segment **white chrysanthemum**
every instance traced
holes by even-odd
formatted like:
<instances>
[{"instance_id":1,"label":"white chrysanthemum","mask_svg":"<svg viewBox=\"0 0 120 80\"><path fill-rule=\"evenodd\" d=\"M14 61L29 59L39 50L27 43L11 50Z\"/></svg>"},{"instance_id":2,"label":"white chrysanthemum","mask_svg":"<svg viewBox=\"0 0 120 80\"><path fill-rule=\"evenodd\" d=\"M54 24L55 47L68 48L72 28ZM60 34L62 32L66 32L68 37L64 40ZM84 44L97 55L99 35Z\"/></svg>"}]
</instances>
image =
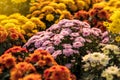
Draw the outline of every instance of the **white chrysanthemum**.
<instances>
[{"instance_id":1,"label":"white chrysanthemum","mask_svg":"<svg viewBox=\"0 0 120 80\"><path fill-rule=\"evenodd\" d=\"M115 51L113 50L118 51L120 50L118 46L110 44L107 44L106 46L102 48L102 50L109 49L110 50L112 50Z\"/></svg>"},{"instance_id":2,"label":"white chrysanthemum","mask_svg":"<svg viewBox=\"0 0 120 80\"><path fill-rule=\"evenodd\" d=\"M116 66L112 66L110 67L109 67L104 71L109 74L117 75L118 71L119 73L119 68Z\"/></svg>"},{"instance_id":3,"label":"white chrysanthemum","mask_svg":"<svg viewBox=\"0 0 120 80\"><path fill-rule=\"evenodd\" d=\"M100 61L100 65L101 64L104 66L106 66L109 62L110 59L107 55L106 57L101 59Z\"/></svg>"},{"instance_id":4,"label":"white chrysanthemum","mask_svg":"<svg viewBox=\"0 0 120 80\"><path fill-rule=\"evenodd\" d=\"M120 77L120 68L117 74L117 77Z\"/></svg>"},{"instance_id":5,"label":"white chrysanthemum","mask_svg":"<svg viewBox=\"0 0 120 80\"><path fill-rule=\"evenodd\" d=\"M110 54L110 50L106 49L105 50L104 48L103 53L107 55Z\"/></svg>"},{"instance_id":6,"label":"white chrysanthemum","mask_svg":"<svg viewBox=\"0 0 120 80\"><path fill-rule=\"evenodd\" d=\"M88 61L90 58L91 54L87 54L89 55L84 55L86 56L82 57L83 61Z\"/></svg>"},{"instance_id":7,"label":"white chrysanthemum","mask_svg":"<svg viewBox=\"0 0 120 80\"><path fill-rule=\"evenodd\" d=\"M95 53L91 54L91 59L90 57L91 61L100 61L103 57L104 59L105 55L101 53L97 52L93 52Z\"/></svg>"},{"instance_id":8,"label":"white chrysanthemum","mask_svg":"<svg viewBox=\"0 0 120 80\"><path fill-rule=\"evenodd\" d=\"M86 69L87 68L87 69L91 67L97 67L95 66L100 67L98 69L103 67L107 65L109 63L109 59L111 59L106 55L102 53L98 52L93 52L95 53L89 54L84 56L82 61L85 62L84 66L82 66ZM89 65L88 66L88 64L89 64ZM87 66L88 67L86 67L86 66Z\"/></svg>"},{"instance_id":9,"label":"white chrysanthemum","mask_svg":"<svg viewBox=\"0 0 120 80\"><path fill-rule=\"evenodd\" d=\"M113 75L110 75L110 74L106 76L106 80L113 80L114 76L113 78Z\"/></svg>"}]
</instances>

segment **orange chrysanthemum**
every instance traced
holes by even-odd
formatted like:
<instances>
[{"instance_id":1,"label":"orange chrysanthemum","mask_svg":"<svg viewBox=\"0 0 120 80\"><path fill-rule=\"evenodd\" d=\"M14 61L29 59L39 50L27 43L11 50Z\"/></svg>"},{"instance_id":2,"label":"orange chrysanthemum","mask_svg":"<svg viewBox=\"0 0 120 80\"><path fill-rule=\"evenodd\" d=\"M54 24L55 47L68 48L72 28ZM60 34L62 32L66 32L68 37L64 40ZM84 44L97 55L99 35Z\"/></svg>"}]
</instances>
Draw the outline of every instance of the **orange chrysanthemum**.
<instances>
[{"instance_id":1,"label":"orange chrysanthemum","mask_svg":"<svg viewBox=\"0 0 120 80\"><path fill-rule=\"evenodd\" d=\"M2 27L0 25L0 43L4 42L6 39L8 35L7 31Z\"/></svg>"},{"instance_id":2,"label":"orange chrysanthemum","mask_svg":"<svg viewBox=\"0 0 120 80\"><path fill-rule=\"evenodd\" d=\"M15 54L13 53L18 53L22 52L27 53L28 52L27 49L23 48L20 46L15 46L11 48L10 48L3 53L5 54L12 53L13 56Z\"/></svg>"},{"instance_id":3,"label":"orange chrysanthemum","mask_svg":"<svg viewBox=\"0 0 120 80\"><path fill-rule=\"evenodd\" d=\"M71 78L71 74L68 68L67 68L63 66L57 65L58 66L53 66L48 69L47 68L44 72L44 76L45 80L73 80Z\"/></svg>"},{"instance_id":4,"label":"orange chrysanthemum","mask_svg":"<svg viewBox=\"0 0 120 80\"><path fill-rule=\"evenodd\" d=\"M41 75L39 74L31 74L26 76L22 79L19 80L42 80L41 77Z\"/></svg>"},{"instance_id":5,"label":"orange chrysanthemum","mask_svg":"<svg viewBox=\"0 0 120 80\"><path fill-rule=\"evenodd\" d=\"M10 68L16 64L16 58L11 55L12 54L3 54L1 57L1 61L3 65L5 65L6 68Z\"/></svg>"},{"instance_id":6,"label":"orange chrysanthemum","mask_svg":"<svg viewBox=\"0 0 120 80\"><path fill-rule=\"evenodd\" d=\"M18 80L19 78L23 78L26 74L33 73L37 72L36 71L35 67L31 64L26 62L21 62L17 64L16 64L14 68L10 71L10 79L13 80Z\"/></svg>"}]
</instances>

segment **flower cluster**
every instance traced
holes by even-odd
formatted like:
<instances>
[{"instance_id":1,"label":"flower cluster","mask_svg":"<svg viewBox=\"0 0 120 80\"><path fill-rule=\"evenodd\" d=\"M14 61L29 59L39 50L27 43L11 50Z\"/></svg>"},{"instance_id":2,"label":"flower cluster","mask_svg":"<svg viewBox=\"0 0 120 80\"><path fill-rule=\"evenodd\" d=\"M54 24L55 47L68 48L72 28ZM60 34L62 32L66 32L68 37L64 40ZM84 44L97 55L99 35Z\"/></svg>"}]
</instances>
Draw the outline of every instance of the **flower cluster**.
<instances>
[{"instance_id":1,"label":"flower cluster","mask_svg":"<svg viewBox=\"0 0 120 80\"><path fill-rule=\"evenodd\" d=\"M10 15L14 13L18 12L24 15L28 14L29 12L29 5L30 7L29 2L31 1L27 0L0 0L0 14Z\"/></svg>"},{"instance_id":2,"label":"flower cluster","mask_svg":"<svg viewBox=\"0 0 120 80\"><path fill-rule=\"evenodd\" d=\"M102 52L111 58L110 61L109 65L113 65L120 66L120 64L117 63L120 63L120 48L116 45L111 44L107 44L102 47L104 48L101 48Z\"/></svg>"},{"instance_id":3,"label":"flower cluster","mask_svg":"<svg viewBox=\"0 0 120 80\"><path fill-rule=\"evenodd\" d=\"M41 75L36 73L31 73L33 74L30 74L18 80L42 80L41 77Z\"/></svg>"},{"instance_id":4,"label":"flower cluster","mask_svg":"<svg viewBox=\"0 0 120 80\"><path fill-rule=\"evenodd\" d=\"M6 39L7 38L8 34L5 28L1 26L0 27L0 43L4 42Z\"/></svg>"},{"instance_id":5,"label":"flower cluster","mask_svg":"<svg viewBox=\"0 0 120 80\"><path fill-rule=\"evenodd\" d=\"M60 2L65 4L67 7L67 8L70 12L74 12L80 10L86 10L90 9L93 5L93 4L98 3L103 1L105 0L90 0L92 1L88 0L58 0L60 1L56 0L52 0L58 3L60 3Z\"/></svg>"},{"instance_id":6,"label":"flower cluster","mask_svg":"<svg viewBox=\"0 0 120 80\"><path fill-rule=\"evenodd\" d=\"M49 68L44 71L44 75L43 75L45 80L74 80L71 78L71 74L68 68L64 66L56 65L58 66L53 66Z\"/></svg>"},{"instance_id":7,"label":"flower cluster","mask_svg":"<svg viewBox=\"0 0 120 80\"><path fill-rule=\"evenodd\" d=\"M7 68L8 69L12 67L16 64L16 58L14 57L10 54L4 54L0 56L0 69L1 73L0 71L1 74L2 72L3 71Z\"/></svg>"},{"instance_id":8,"label":"flower cluster","mask_svg":"<svg viewBox=\"0 0 120 80\"><path fill-rule=\"evenodd\" d=\"M85 10L83 9L87 10L91 7L92 7L93 4L103 1L104 0L90 0L92 1L86 0L45 0L47 1L42 0L38 0L34 2L33 1L31 6L30 9L30 14L27 15L28 18L33 17L31 16L39 17L40 20L44 22L47 26L48 27L49 27L53 24L58 22L59 20L64 19L72 19L72 14L74 14L74 12L81 10Z\"/></svg>"},{"instance_id":9,"label":"flower cluster","mask_svg":"<svg viewBox=\"0 0 120 80\"><path fill-rule=\"evenodd\" d=\"M9 74L10 70L17 64L20 62L23 62L25 58L25 57L28 52L25 48L21 48L20 46L15 46L5 51L4 54L3 53L0 57L0 78L4 80L6 77L9 77ZM6 76L7 74L8 76ZM14 78L13 80L15 80Z\"/></svg>"},{"instance_id":10,"label":"flower cluster","mask_svg":"<svg viewBox=\"0 0 120 80\"><path fill-rule=\"evenodd\" d=\"M14 45L20 45L22 46L26 41L27 40L33 35L37 32L46 28L46 25L41 21L37 18L33 17L30 19L29 19L22 15L18 13L14 13L16 14L13 14L9 16L4 15L0 15L0 45L1 49L0 51L2 52L9 48L10 47L12 47Z\"/></svg>"},{"instance_id":11,"label":"flower cluster","mask_svg":"<svg viewBox=\"0 0 120 80\"><path fill-rule=\"evenodd\" d=\"M25 61L33 64L33 66L34 64L37 70L41 70L40 71L42 74L45 69L54 65L57 65L56 61L54 59L50 54L51 53L46 52L48 51L42 50L35 50L34 53L28 55L30 56L26 57Z\"/></svg>"},{"instance_id":12,"label":"flower cluster","mask_svg":"<svg viewBox=\"0 0 120 80\"><path fill-rule=\"evenodd\" d=\"M74 71L72 72L77 71L74 67L80 66L80 57L85 55L86 54L90 52L97 51L99 51L99 43L107 43L109 40L108 35L105 33L107 32L103 33L102 32L100 29L94 28L90 28L89 24L85 23L87 22L82 22L78 20L71 20L63 19L57 24L52 25L52 26L45 31L39 32L35 35L29 39L23 47L27 48L30 52L32 52L36 49L42 49L46 50L50 53L51 53L54 58L55 58L58 63L66 66L72 70Z\"/></svg>"},{"instance_id":13,"label":"flower cluster","mask_svg":"<svg viewBox=\"0 0 120 80\"><path fill-rule=\"evenodd\" d=\"M0 16L0 25L4 26L7 30L10 28L14 28L19 32L28 37L31 37L33 34L42 29L45 29L46 27L44 23L37 18L33 17L29 19L26 17L18 13L15 13L9 16L1 15Z\"/></svg>"},{"instance_id":14,"label":"flower cluster","mask_svg":"<svg viewBox=\"0 0 120 80\"><path fill-rule=\"evenodd\" d=\"M119 10L115 10L117 11L114 11L112 15L110 17L110 21L112 22L104 22L104 24L109 32L110 32L111 36L111 42L115 44L120 45L119 42L120 44L120 25L119 27L120 21L119 22L120 18L120 15L119 17L120 11Z\"/></svg>"},{"instance_id":15,"label":"flower cluster","mask_svg":"<svg viewBox=\"0 0 120 80\"><path fill-rule=\"evenodd\" d=\"M10 54L16 58L16 62L20 62L24 61L25 57L28 55L28 51L24 48L21 48L21 46L15 46L11 48L10 48L3 53L6 54Z\"/></svg>"},{"instance_id":16,"label":"flower cluster","mask_svg":"<svg viewBox=\"0 0 120 80\"><path fill-rule=\"evenodd\" d=\"M41 0L40 1L38 0L37 2L33 2L31 7L30 8L30 14L27 15L28 18L35 17L37 17L46 24L47 27L49 27L53 24L64 18L71 19L72 19L72 16L70 12L69 11L68 12L66 8L67 6L63 3L57 3L49 0L45 1L41 1Z\"/></svg>"},{"instance_id":17,"label":"flower cluster","mask_svg":"<svg viewBox=\"0 0 120 80\"><path fill-rule=\"evenodd\" d=\"M96 5L101 6L103 6L105 10L109 11L111 13L115 11L116 10L120 10L120 1L119 0L115 1L117 0L108 0L106 1L94 4L94 5L98 6Z\"/></svg>"},{"instance_id":18,"label":"flower cluster","mask_svg":"<svg viewBox=\"0 0 120 80\"><path fill-rule=\"evenodd\" d=\"M14 0L11 0L11 2L16 3L22 3L28 1L26 0L16 0L18 1Z\"/></svg>"},{"instance_id":19,"label":"flower cluster","mask_svg":"<svg viewBox=\"0 0 120 80\"><path fill-rule=\"evenodd\" d=\"M82 21L88 22L91 26L92 27L100 28L103 32L104 30L105 32L106 28L103 24L104 21L108 21L110 13L106 10L104 10L104 7L98 6L94 6L93 8L88 11L82 10L79 11L75 13L74 18L77 19L81 20Z\"/></svg>"},{"instance_id":20,"label":"flower cluster","mask_svg":"<svg viewBox=\"0 0 120 80\"><path fill-rule=\"evenodd\" d=\"M14 66L10 71L10 79L13 80L20 80L18 79L25 77L23 76L27 75L31 73L35 73L36 71L35 67L30 63L24 62L20 62ZM16 76L17 76L17 77L16 78Z\"/></svg>"},{"instance_id":21,"label":"flower cluster","mask_svg":"<svg viewBox=\"0 0 120 80\"><path fill-rule=\"evenodd\" d=\"M107 80L112 80L117 79L115 80L120 79L120 68L119 70L120 63L119 65L120 61L120 49L117 45L109 44L101 44L101 48L102 47L100 52L97 52L91 53L82 57L82 62L83 66L82 64L83 68L81 68L85 70L81 72L85 73L81 76L83 76L83 79L93 79L91 80L96 79L104 80L105 77L106 79ZM88 75L90 76L87 76Z\"/></svg>"},{"instance_id":22,"label":"flower cluster","mask_svg":"<svg viewBox=\"0 0 120 80\"><path fill-rule=\"evenodd\" d=\"M119 68L116 66L111 66L109 67L102 72L101 76L105 78L107 80L111 80L120 79L120 68Z\"/></svg>"},{"instance_id":23,"label":"flower cluster","mask_svg":"<svg viewBox=\"0 0 120 80\"><path fill-rule=\"evenodd\" d=\"M43 50L35 50L34 53L24 54L29 52L24 48L19 47L21 46L16 46L11 48L6 51L5 52L5 53L0 56L0 79L4 80L8 79L13 80L45 80L43 79L47 80L48 78L48 76L47 77L46 75L47 71L50 71L47 75L50 75L52 73L54 75L51 75L52 77L49 76L49 77L53 79L50 80L55 80L59 78L61 79L59 80L65 80L67 79L72 80L76 80L76 77L75 76L71 74L70 70L63 66L58 65L52 56L47 51ZM52 65L53 67L54 65L54 69L52 72L51 70L53 69ZM55 76L58 74L60 74L60 76ZM41 75L45 75L44 77ZM48 69L49 67L50 69L50 70ZM54 71L55 70L55 73Z\"/></svg>"},{"instance_id":24,"label":"flower cluster","mask_svg":"<svg viewBox=\"0 0 120 80\"><path fill-rule=\"evenodd\" d=\"M7 29L3 26L0 25L0 53L2 53L9 48L15 45L24 45L22 44L26 42L26 41L23 35L24 34L22 34L16 30L17 29L10 27L12 28Z\"/></svg>"},{"instance_id":25,"label":"flower cluster","mask_svg":"<svg viewBox=\"0 0 120 80\"><path fill-rule=\"evenodd\" d=\"M87 71L88 71L94 68L96 70L98 70L103 69L107 64L108 66L109 60L110 58L104 54L99 52L94 52L91 54L86 55L81 59L83 59L82 62L86 64L83 65L84 70Z\"/></svg>"},{"instance_id":26,"label":"flower cluster","mask_svg":"<svg viewBox=\"0 0 120 80\"><path fill-rule=\"evenodd\" d=\"M82 70L83 74L82 76L84 80L85 79L86 80L86 79L91 80L95 79L99 80L100 79L100 75L102 72L100 71L104 70L104 69L109 63L110 58L106 55L102 53L98 52L95 52L91 53L82 57L82 61L83 65L81 66L84 68L81 68L85 70ZM90 76L85 76L88 75Z\"/></svg>"}]
</instances>

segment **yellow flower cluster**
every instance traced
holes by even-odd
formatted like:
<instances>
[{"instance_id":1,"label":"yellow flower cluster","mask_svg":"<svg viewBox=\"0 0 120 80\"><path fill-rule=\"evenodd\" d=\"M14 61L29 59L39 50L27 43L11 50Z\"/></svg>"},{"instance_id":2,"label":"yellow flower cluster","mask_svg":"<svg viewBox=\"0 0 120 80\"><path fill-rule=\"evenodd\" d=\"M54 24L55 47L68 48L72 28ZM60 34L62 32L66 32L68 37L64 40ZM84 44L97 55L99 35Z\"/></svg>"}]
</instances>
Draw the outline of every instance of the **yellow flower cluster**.
<instances>
[{"instance_id":1,"label":"yellow flower cluster","mask_svg":"<svg viewBox=\"0 0 120 80\"><path fill-rule=\"evenodd\" d=\"M41 21L37 18L33 17L30 19L29 19L22 15L18 13L16 13L9 16L1 15L0 16L0 25L1 25L6 29L8 33L10 32L11 28L17 31L15 32L16 31L13 32L12 30L11 34L15 36L15 35L18 36L14 33L19 33L23 35L24 35L24 36L29 38L30 37L40 30L43 29L47 28L46 27L46 25ZM14 37L13 39L15 39Z\"/></svg>"},{"instance_id":2,"label":"yellow flower cluster","mask_svg":"<svg viewBox=\"0 0 120 80\"><path fill-rule=\"evenodd\" d=\"M29 4L29 0L0 0L0 14L10 15L14 13L18 12L24 15L28 14L29 10L29 6L30 8Z\"/></svg>"},{"instance_id":3,"label":"yellow flower cluster","mask_svg":"<svg viewBox=\"0 0 120 80\"><path fill-rule=\"evenodd\" d=\"M120 42L120 14L119 16L120 12L119 10L114 11L112 14L111 13L110 20L112 22L104 22L104 25L107 27L108 31L113 32L111 33L115 35L116 34L117 34L117 38L116 36L115 39L117 42Z\"/></svg>"},{"instance_id":4,"label":"yellow flower cluster","mask_svg":"<svg viewBox=\"0 0 120 80\"><path fill-rule=\"evenodd\" d=\"M26 0L11 0L11 2L16 3L20 3L28 1Z\"/></svg>"},{"instance_id":5,"label":"yellow flower cluster","mask_svg":"<svg viewBox=\"0 0 120 80\"><path fill-rule=\"evenodd\" d=\"M119 9L120 11L120 0L111 0L107 1L106 3L106 1L95 4L94 6L98 5L103 6L105 10L107 10L112 13L113 11L114 13L114 11Z\"/></svg>"},{"instance_id":6,"label":"yellow flower cluster","mask_svg":"<svg viewBox=\"0 0 120 80\"><path fill-rule=\"evenodd\" d=\"M120 0L110 0L106 2L105 1L100 3L95 4L94 6L103 6L105 10L107 10L110 14L109 22L104 22L104 27L105 25L110 33L111 31L113 36L111 37L114 38L115 41L120 42L120 25L119 27L120 21L120 14L119 16L120 12Z\"/></svg>"},{"instance_id":7,"label":"yellow flower cluster","mask_svg":"<svg viewBox=\"0 0 120 80\"><path fill-rule=\"evenodd\" d=\"M99 2L103 1L105 0L54 0L52 1L59 3L57 2L62 3L64 3L67 7L68 10L73 12L76 11L83 9L84 9L88 10L91 6L92 8L92 5Z\"/></svg>"},{"instance_id":8,"label":"yellow flower cluster","mask_svg":"<svg viewBox=\"0 0 120 80\"><path fill-rule=\"evenodd\" d=\"M91 7L92 7L93 4L103 1L104 0L44 0L46 1L42 0L38 0L36 1L31 4L30 11L31 14L28 14L27 17L29 18L33 16L35 17L39 17L39 19L46 23L47 27L50 27L50 25L56 23L60 20L63 19L67 19L65 18L70 19L74 18L72 16L73 13L74 15L74 12L84 9L87 10Z\"/></svg>"},{"instance_id":9,"label":"yellow flower cluster","mask_svg":"<svg viewBox=\"0 0 120 80\"><path fill-rule=\"evenodd\" d=\"M33 2L31 7L30 10L31 14L28 14L27 17L29 18L33 17L37 17L45 23L46 23L47 27L49 25L47 24L52 24L56 23L60 20L64 18L71 19L72 17L71 13L67 10L67 5L66 5L63 3L57 3L53 1L52 2L49 0L44 1L40 0L37 1L39 2Z\"/></svg>"}]
</instances>

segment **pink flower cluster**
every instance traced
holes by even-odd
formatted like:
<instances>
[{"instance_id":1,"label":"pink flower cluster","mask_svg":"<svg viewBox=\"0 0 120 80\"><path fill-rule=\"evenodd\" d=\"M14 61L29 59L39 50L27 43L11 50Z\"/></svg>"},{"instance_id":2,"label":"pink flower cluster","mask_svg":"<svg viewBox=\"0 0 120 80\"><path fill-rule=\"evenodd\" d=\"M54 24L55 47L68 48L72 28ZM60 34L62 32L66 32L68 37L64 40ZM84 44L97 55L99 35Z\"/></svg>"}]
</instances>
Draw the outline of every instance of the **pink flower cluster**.
<instances>
[{"instance_id":1,"label":"pink flower cluster","mask_svg":"<svg viewBox=\"0 0 120 80\"><path fill-rule=\"evenodd\" d=\"M97 47L92 45L94 45L94 43L98 45L100 43L107 43L109 40L108 35L107 37L108 33L106 32L102 33L102 31L100 29L96 28L90 28L90 25L85 22L82 22L78 20L70 20L64 19L62 20L57 24L52 25L52 26L45 31L40 32L35 35L28 40L28 41L23 47L27 48L28 50L32 52L33 51L36 49L42 49L46 50L50 53L51 53L54 58L57 58L57 56L62 54L68 57L71 55L75 54L79 54L80 52L80 48L87 47L88 50L90 49L90 50L92 49L88 47L90 46L93 47ZM87 50L85 51L86 53L87 51Z\"/></svg>"}]
</instances>

